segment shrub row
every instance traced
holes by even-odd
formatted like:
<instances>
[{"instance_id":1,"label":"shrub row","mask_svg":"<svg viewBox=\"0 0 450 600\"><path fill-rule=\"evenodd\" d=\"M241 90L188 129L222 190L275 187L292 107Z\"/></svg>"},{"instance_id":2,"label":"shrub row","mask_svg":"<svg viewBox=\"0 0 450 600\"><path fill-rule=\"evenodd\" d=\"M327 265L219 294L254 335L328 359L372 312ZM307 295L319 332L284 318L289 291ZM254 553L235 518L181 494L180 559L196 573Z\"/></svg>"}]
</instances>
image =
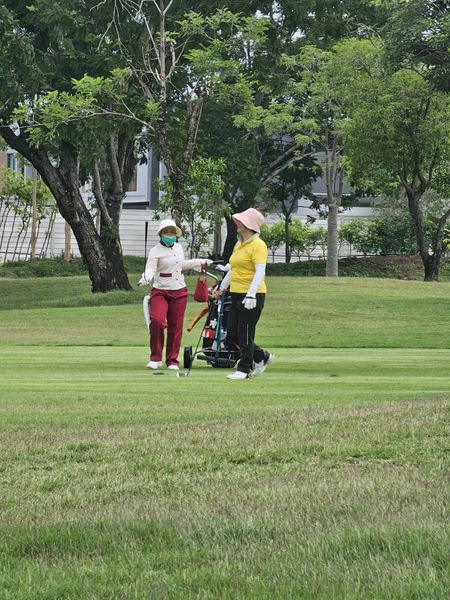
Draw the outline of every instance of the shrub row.
<instances>
[{"instance_id":1,"label":"shrub row","mask_svg":"<svg viewBox=\"0 0 450 600\"><path fill-rule=\"evenodd\" d=\"M339 260L339 275L346 277L374 277L423 279L423 269L420 259L416 256L391 256L385 257L375 256L355 257L343 258ZM87 275L87 270L81 258L77 258L67 262L60 258L31 261L10 262L0 266L0 277L14 277L18 278L33 277L64 277L82 275ZM288 263L268 263L266 273L270 276L325 276L325 260L308 260ZM125 256L124 261L127 272L131 274L139 274L143 271L145 259L141 257ZM442 278L450 278L450 264L448 260L442 267L440 272Z\"/></svg>"},{"instance_id":2,"label":"shrub row","mask_svg":"<svg viewBox=\"0 0 450 600\"><path fill-rule=\"evenodd\" d=\"M47 259L40 259L33 261L22 261L6 262L0 266L0 277L24 278L27 277L65 277L83 275L87 275L87 268L81 258L74 258L70 261L66 261L61 257ZM145 264L145 259L141 257L129 256L124 256L124 264L128 273L139 273L143 271Z\"/></svg>"}]
</instances>

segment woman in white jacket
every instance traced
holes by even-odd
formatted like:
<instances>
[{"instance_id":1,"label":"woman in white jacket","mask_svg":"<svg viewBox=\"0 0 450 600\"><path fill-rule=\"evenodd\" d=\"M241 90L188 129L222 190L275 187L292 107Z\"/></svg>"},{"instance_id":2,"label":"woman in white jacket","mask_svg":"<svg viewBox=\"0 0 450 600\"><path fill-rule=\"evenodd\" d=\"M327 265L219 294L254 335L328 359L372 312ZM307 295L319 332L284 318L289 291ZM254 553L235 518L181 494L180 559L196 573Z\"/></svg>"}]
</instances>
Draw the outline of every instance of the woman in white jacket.
<instances>
[{"instance_id":1,"label":"woman in white jacket","mask_svg":"<svg viewBox=\"0 0 450 600\"><path fill-rule=\"evenodd\" d=\"M187 304L187 298L188 294L183 274L184 270L194 269L199 270L205 264L210 264L211 260L201 259L185 260L182 246L176 241L182 232L172 219L165 219L160 222L158 230L160 242L150 249L144 273L138 283L139 286L150 284L153 279L153 285L149 299L150 323L149 327L150 339L150 360L146 367L156 370L162 366L162 358L164 343L164 329L167 328L166 360L167 369L179 370L178 356L181 343L184 316Z\"/></svg>"}]
</instances>

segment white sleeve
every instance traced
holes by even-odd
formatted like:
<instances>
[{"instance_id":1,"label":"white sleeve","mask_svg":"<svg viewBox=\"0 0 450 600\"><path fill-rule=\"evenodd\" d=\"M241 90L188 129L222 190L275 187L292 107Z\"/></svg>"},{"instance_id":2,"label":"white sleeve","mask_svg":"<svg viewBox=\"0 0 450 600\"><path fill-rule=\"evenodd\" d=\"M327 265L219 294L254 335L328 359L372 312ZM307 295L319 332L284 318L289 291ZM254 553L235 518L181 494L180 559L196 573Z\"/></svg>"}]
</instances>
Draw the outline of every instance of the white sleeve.
<instances>
[{"instance_id":1,"label":"white sleeve","mask_svg":"<svg viewBox=\"0 0 450 600\"><path fill-rule=\"evenodd\" d=\"M266 264L255 264L255 273L253 279L247 292L247 296L256 296L257 291L260 285L264 278L265 274Z\"/></svg>"},{"instance_id":2,"label":"white sleeve","mask_svg":"<svg viewBox=\"0 0 450 600\"><path fill-rule=\"evenodd\" d=\"M156 258L151 249L148 257L143 275L148 282L149 283L151 282L156 272L157 272L158 258Z\"/></svg>"},{"instance_id":3,"label":"white sleeve","mask_svg":"<svg viewBox=\"0 0 450 600\"><path fill-rule=\"evenodd\" d=\"M219 288L223 290L227 289L229 287L231 278L231 268L230 268L223 279L220 283Z\"/></svg>"},{"instance_id":4,"label":"white sleeve","mask_svg":"<svg viewBox=\"0 0 450 600\"><path fill-rule=\"evenodd\" d=\"M188 270L193 269L197 271L201 271L201 265L205 263L205 259L191 259L189 260L183 260L182 265L182 270Z\"/></svg>"}]
</instances>

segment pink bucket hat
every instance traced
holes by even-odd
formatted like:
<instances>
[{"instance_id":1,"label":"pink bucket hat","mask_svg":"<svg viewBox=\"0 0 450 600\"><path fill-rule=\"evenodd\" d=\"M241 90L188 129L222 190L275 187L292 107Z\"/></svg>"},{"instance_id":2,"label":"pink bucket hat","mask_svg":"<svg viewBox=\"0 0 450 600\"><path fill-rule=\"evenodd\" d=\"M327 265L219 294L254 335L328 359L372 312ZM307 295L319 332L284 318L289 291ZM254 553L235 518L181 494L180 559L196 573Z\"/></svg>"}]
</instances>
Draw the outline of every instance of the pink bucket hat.
<instances>
[{"instance_id":1,"label":"pink bucket hat","mask_svg":"<svg viewBox=\"0 0 450 600\"><path fill-rule=\"evenodd\" d=\"M233 220L237 220L241 222L246 228L256 232L256 233L260 233L260 228L264 221L264 216L257 210L253 208L250 208L240 213L236 213L232 215Z\"/></svg>"}]
</instances>

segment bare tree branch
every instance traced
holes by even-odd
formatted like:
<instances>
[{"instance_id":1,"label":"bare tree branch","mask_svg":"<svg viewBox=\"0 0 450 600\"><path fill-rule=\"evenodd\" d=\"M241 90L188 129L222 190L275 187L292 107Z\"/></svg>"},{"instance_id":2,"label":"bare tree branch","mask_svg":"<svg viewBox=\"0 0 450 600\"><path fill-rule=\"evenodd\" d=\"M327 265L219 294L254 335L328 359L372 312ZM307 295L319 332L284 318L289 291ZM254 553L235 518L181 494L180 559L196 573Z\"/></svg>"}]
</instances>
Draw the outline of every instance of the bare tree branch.
<instances>
[{"instance_id":1,"label":"bare tree branch","mask_svg":"<svg viewBox=\"0 0 450 600\"><path fill-rule=\"evenodd\" d=\"M115 137L111 136L108 142L107 149L107 155L113 182L113 193L118 195L122 195L124 191L121 172L117 159L116 146L116 142Z\"/></svg>"},{"instance_id":2,"label":"bare tree branch","mask_svg":"<svg viewBox=\"0 0 450 600\"><path fill-rule=\"evenodd\" d=\"M168 4L164 10L163 12L164 16L169 10L173 2L173 0L170 0Z\"/></svg>"}]
</instances>

